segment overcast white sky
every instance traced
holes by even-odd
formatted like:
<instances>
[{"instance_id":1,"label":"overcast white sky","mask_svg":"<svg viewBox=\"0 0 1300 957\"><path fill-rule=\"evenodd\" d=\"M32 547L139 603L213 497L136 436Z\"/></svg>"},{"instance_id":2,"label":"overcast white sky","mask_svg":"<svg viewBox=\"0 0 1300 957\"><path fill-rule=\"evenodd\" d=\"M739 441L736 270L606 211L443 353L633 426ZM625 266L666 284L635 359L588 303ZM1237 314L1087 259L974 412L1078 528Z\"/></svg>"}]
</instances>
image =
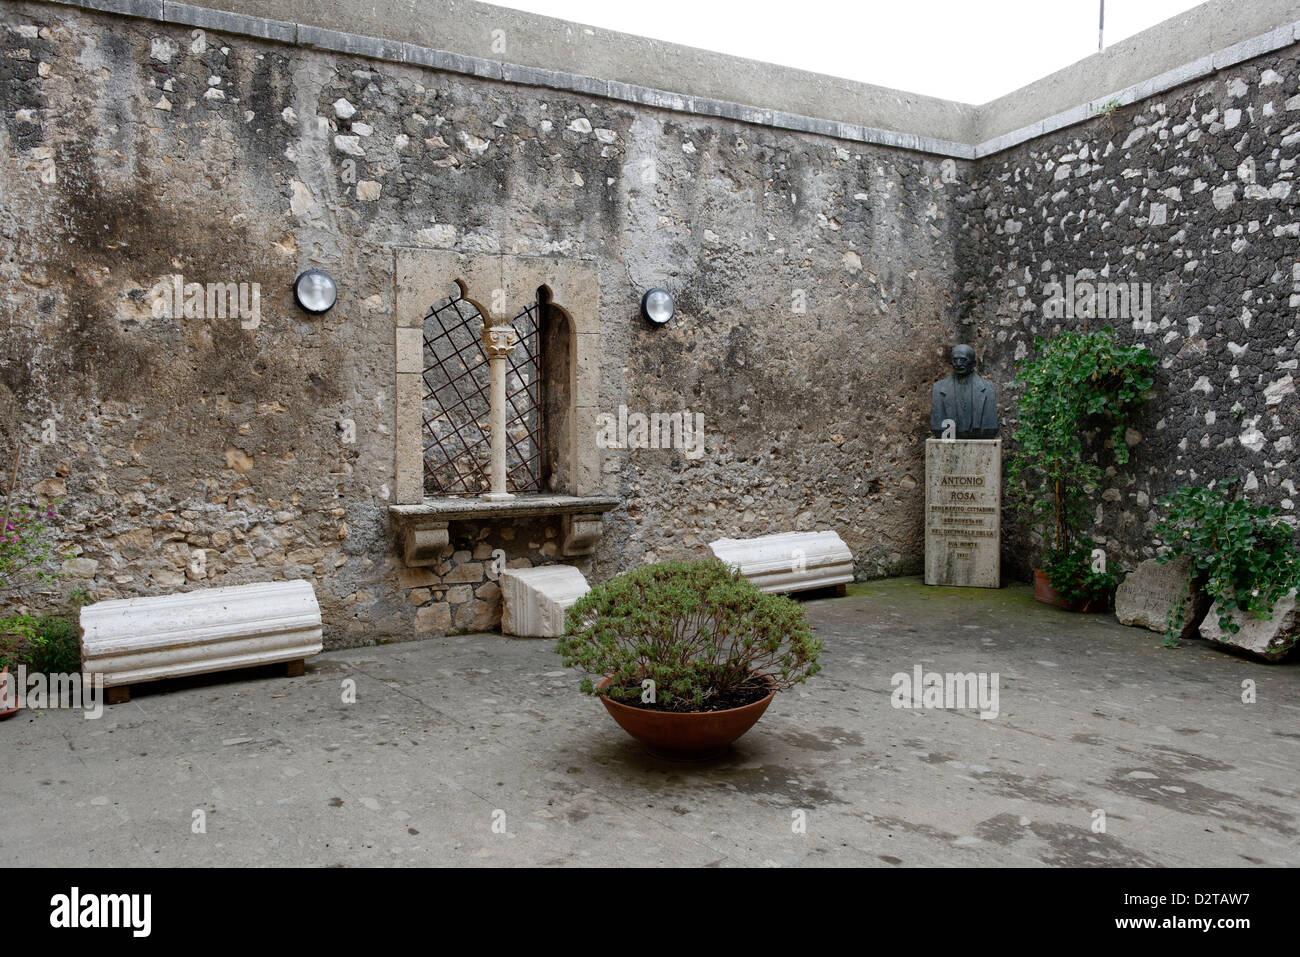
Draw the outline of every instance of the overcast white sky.
<instances>
[{"instance_id":1,"label":"overcast white sky","mask_svg":"<svg viewBox=\"0 0 1300 957\"><path fill-rule=\"evenodd\" d=\"M591 25L969 103L983 104L1098 51L1099 0L785 0L550 0L514 0L499 5ZM1108 46L1198 4L1199 0L1105 0L1105 41Z\"/></svg>"}]
</instances>

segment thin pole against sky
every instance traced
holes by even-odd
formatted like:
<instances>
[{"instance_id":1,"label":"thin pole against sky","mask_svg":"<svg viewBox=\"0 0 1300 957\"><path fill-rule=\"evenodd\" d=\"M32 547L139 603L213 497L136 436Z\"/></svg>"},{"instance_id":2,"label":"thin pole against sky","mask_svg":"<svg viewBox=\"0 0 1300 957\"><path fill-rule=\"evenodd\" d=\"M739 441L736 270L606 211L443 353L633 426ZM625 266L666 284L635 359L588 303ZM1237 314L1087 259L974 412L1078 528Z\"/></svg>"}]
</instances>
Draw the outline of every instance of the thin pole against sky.
<instances>
[{"instance_id":1,"label":"thin pole against sky","mask_svg":"<svg viewBox=\"0 0 1300 957\"><path fill-rule=\"evenodd\" d=\"M1099 36L1098 47L1099 53L1103 48L1104 26L1104 10L1105 0L1099 0L1100 5L1099 18Z\"/></svg>"}]
</instances>

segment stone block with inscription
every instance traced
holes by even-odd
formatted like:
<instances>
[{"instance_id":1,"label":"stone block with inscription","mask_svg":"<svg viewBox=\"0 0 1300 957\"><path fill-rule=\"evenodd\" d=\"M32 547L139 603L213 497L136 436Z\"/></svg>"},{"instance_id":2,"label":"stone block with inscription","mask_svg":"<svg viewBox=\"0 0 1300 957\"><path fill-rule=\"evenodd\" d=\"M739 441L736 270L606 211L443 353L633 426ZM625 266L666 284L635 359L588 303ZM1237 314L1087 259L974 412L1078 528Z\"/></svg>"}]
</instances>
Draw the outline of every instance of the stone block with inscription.
<instances>
[{"instance_id":1,"label":"stone block with inscription","mask_svg":"<svg viewBox=\"0 0 1300 957\"><path fill-rule=\"evenodd\" d=\"M1119 584L1115 597L1115 615L1122 624L1147 628L1153 631L1164 633L1166 626L1166 618L1174 602L1184 596L1188 597L1178 638L1185 640L1196 636L1198 627L1209 609L1209 600L1200 589L1193 589L1189 583L1191 558L1184 556L1164 565L1153 559L1144 561Z\"/></svg>"},{"instance_id":2,"label":"stone block with inscription","mask_svg":"<svg viewBox=\"0 0 1300 957\"><path fill-rule=\"evenodd\" d=\"M1000 588L1001 448L1001 439L928 439L926 445L926 502L925 583L930 585Z\"/></svg>"}]
</instances>

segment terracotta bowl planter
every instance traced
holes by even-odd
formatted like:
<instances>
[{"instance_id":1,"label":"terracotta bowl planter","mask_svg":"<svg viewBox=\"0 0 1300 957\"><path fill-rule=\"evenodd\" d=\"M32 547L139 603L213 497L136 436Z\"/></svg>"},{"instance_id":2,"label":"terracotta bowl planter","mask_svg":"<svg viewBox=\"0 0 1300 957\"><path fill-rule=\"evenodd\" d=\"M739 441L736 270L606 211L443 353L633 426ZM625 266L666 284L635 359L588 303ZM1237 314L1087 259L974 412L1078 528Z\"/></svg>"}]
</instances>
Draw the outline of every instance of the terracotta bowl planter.
<instances>
[{"instance_id":1,"label":"terracotta bowl planter","mask_svg":"<svg viewBox=\"0 0 1300 957\"><path fill-rule=\"evenodd\" d=\"M1080 603L1072 603L1067 600L1055 589L1051 585L1047 574L1037 568L1034 573L1034 597L1038 601L1066 610L1083 613L1097 612L1106 610L1108 604L1107 600L1087 599Z\"/></svg>"},{"instance_id":2,"label":"terracotta bowl planter","mask_svg":"<svg viewBox=\"0 0 1300 957\"><path fill-rule=\"evenodd\" d=\"M0 719L10 717L18 711L16 682L9 681L7 677L8 669L6 665L0 672L6 678L0 678L0 693L4 693L5 697L0 702ZM11 689L13 693L6 693Z\"/></svg>"},{"instance_id":3,"label":"terracotta bowl planter","mask_svg":"<svg viewBox=\"0 0 1300 957\"><path fill-rule=\"evenodd\" d=\"M725 752L730 744L746 733L764 713L775 695L774 683L768 678L771 690L764 698L738 708L712 712L674 713L639 708L613 701L603 694L599 696L606 709L624 730L643 744L652 755L672 760L698 761L715 757ZM597 690L603 692L611 683L611 676L598 682Z\"/></svg>"}]
</instances>

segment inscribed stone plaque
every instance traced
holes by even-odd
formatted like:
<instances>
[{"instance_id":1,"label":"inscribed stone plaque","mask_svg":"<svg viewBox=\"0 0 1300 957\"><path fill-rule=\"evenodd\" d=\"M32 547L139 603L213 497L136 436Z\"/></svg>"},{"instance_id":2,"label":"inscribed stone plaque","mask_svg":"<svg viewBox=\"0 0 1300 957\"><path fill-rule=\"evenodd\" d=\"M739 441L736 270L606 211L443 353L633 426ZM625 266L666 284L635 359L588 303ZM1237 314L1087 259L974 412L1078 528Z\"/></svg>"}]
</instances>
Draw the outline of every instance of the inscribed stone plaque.
<instances>
[{"instance_id":1,"label":"inscribed stone plaque","mask_svg":"<svg viewBox=\"0 0 1300 957\"><path fill-rule=\"evenodd\" d=\"M1158 632L1165 632L1167 616L1174 602L1186 595L1190 598L1185 607L1179 638L1184 639L1195 637L1197 630L1209 607L1209 600L1201 593L1191 597L1189 583L1191 563L1190 557L1184 556L1172 562L1163 565L1154 559L1145 560L1118 585L1115 597L1115 615L1122 624L1143 627Z\"/></svg>"},{"instance_id":2,"label":"inscribed stone plaque","mask_svg":"<svg viewBox=\"0 0 1300 957\"><path fill-rule=\"evenodd\" d=\"M926 584L998 588L1000 583L1001 439L928 439L926 445Z\"/></svg>"}]
</instances>

